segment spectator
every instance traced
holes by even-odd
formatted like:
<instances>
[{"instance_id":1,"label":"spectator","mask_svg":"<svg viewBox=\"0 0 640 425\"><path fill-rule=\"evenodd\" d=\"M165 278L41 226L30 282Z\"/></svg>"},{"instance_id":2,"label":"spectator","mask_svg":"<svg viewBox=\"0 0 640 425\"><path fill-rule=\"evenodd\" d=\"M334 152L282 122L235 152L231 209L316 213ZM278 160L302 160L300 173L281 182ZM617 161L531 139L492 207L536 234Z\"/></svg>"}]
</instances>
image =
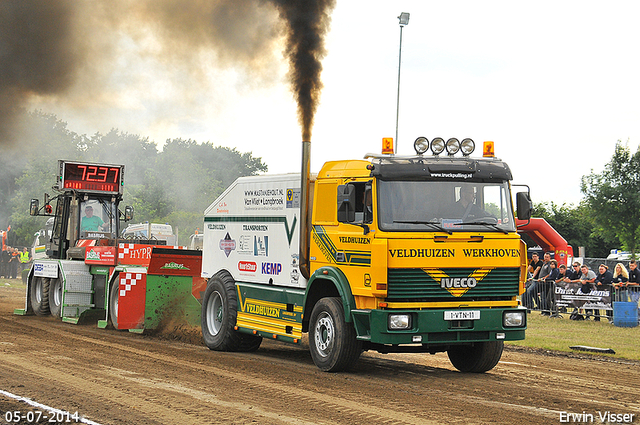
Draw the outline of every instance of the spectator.
<instances>
[{"instance_id":1,"label":"spectator","mask_svg":"<svg viewBox=\"0 0 640 425\"><path fill-rule=\"evenodd\" d=\"M531 261L529 264L528 271L531 275L531 279L537 279L539 271L543 264L543 262L539 259L539 255L538 254L534 252L531 257Z\"/></svg>"},{"instance_id":2,"label":"spectator","mask_svg":"<svg viewBox=\"0 0 640 425\"><path fill-rule=\"evenodd\" d=\"M549 253L544 253L544 260L539 268L535 268L534 272L536 269L538 274L534 273L532 279L533 283L530 285L525 294L525 299L528 303L527 308L533 308L534 300L537 308L544 309L541 298L540 298L539 294L543 288L544 284L539 282L543 282L550 273L551 269L550 263L551 259ZM532 256L532 263L538 256L534 253Z\"/></svg>"},{"instance_id":3,"label":"spectator","mask_svg":"<svg viewBox=\"0 0 640 425\"><path fill-rule=\"evenodd\" d=\"M596 277L595 283L597 291L608 291L611 296L612 294L612 285L613 275L605 264L599 264L599 273ZM612 309L608 309L606 312L607 317L611 323L612 321ZM599 309L595 318L596 322L600 320L600 312Z\"/></svg>"},{"instance_id":4,"label":"spectator","mask_svg":"<svg viewBox=\"0 0 640 425\"><path fill-rule=\"evenodd\" d=\"M640 293L638 290L638 285L640 285L640 270L638 270L636 260L631 260L629 266L629 274L628 287L634 288L633 290L628 291L632 302L638 302L640 297Z\"/></svg>"},{"instance_id":5,"label":"spectator","mask_svg":"<svg viewBox=\"0 0 640 425\"><path fill-rule=\"evenodd\" d=\"M558 274L555 280L555 285L561 284L567 281L568 275L567 266L563 264L558 267ZM566 306L563 306L560 312L566 312ZM555 302L555 294L556 293L552 294L553 298L552 300Z\"/></svg>"},{"instance_id":6,"label":"spectator","mask_svg":"<svg viewBox=\"0 0 640 425\"><path fill-rule=\"evenodd\" d=\"M20 272L28 268L28 265L31 261L29 249L25 246L23 250L20 254Z\"/></svg>"},{"instance_id":7,"label":"spectator","mask_svg":"<svg viewBox=\"0 0 640 425\"><path fill-rule=\"evenodd\" d=\"M10 276L11 279L15 279L17 278L17 274L19 263L19 252L17 248L8 248L8 251L10 251L10 257L9 262L10 268L9 272Z\"/></svg>"},{"instance_id":8,"label":"spectator","mask_svg":"<svg viewBox=\"0 0 640 425\"><path fill-rule=\"evenodd\" d=\"M633 284L640 284L640 270L638 270L636 260L631 260L629 264L629 270L628 283Z\"/></svg>"},{"instance_id":9,"label":"spectator","mask_svg":"<svg viewBox=\"0 0 640 425\"><path fill-rule=\"evenodd\" d=\"M573 262L571 270L567 270L567 274L565 279L564 281L568 283L582 283L580 282L581 272L581 264L577 262Z\"/></svg>"},{"instance_id":10,"label":"spectator","mask_svg":"<svg viewBox=\"0 0 640 425\"><path fill-rule=\"evenodd\" d=\"M561 283L566 281L564 280L568 278L567 266L563 264L558 267L558 275L555 280L555 284Z\"/></svg>"},{"instance_id":11,"label":"spectator","mask_svg":"<svg viewBox=\"0 0 640 425\"><path fill-rule=\"evenodd\" d=\"M540 289L540 294L542 306L542 315L550 315L551 307L553 303L554 291L554 284L559 275L558 264L554 258L549 261L550 273L542 279L544 279L544 283ZM546 258L548 254L545 254L545 260Z\"/></svg>"},{"instance_id":12,"label":"spectator","mask_svg":"<svg viewBox=\"0 0 640 425\"><path fill-rule=\"evenodd\" d=\"M545 253L543 258L544 258L542 267L541 268L538 276L539 276L538 280L546 280L550 274L552 269L551 268L551 254L549 253Z\"/></svg>"},{"instance_id":13,"label":"spectator","mask_svg":"<svg viewBox=\"0 0 640 425\"><path fill-rule=\"evenodd\" d=\"M596 274L585 265L581 265L581 271L582 273L579 280L582 286L580 290L583 295L589 295L592 290L592 285L596 278ZM585 309L585 314L588 316L593 314L593 310Z\"/></svg>"},{"instance_id":14,"label":"spectator","mask_svg":"<svg viewBox=\"0 0 640 425\"><path fill-rule=\"evenodd\" d=\"M11 254L9 250L9 247L5 247L5 249L1 252L0 257L0 275L5 278L9 278L10 276L10 265L9 261L11 258Z\"/></svg>"},{"instance_id":15,"label":"spectator","mask_svg":"<svg viewBox=\"0 0 640 425\"><path fill-rule=\"evenodd\" d=\"M523 295L523 304L529 311L534 307L533 303L534 297L533 292L534 288L537 292L537 288L535 280L537 279L541 268L543 263L539 258L538 254L534 252L531 256L531 260L528 267L529 279L530 277L529 284L526 291Z\"/></svg>"},{"instance_id":16,"label":"spectator","mask_svg":"<svg viewBox=\"0 0 640 425\"><path fill-rule=\"evenodd\" d=\"M625 267L622 263L617 263L614 269L614 273L612 279L612 283L615 290L615 301L627 301L628 299L627 289L629 278L629 273ZM613 293L612 295L612 302L613 300Z\"/></svg>"}]
</instances>

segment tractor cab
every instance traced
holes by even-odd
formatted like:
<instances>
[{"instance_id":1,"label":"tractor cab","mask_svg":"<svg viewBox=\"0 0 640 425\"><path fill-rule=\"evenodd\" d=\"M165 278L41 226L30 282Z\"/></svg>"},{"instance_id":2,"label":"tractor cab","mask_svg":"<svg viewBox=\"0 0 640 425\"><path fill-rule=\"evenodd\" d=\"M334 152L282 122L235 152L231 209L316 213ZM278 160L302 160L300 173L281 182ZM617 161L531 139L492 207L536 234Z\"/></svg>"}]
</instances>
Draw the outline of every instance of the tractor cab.
<instances>
[{"instance_id":1,"label":"tractor cab","mask_svg":"<svg viewBox=\"0 0 640 425\"><path fill-rule=\"evenodd\" d=\"M60 259L71 258L84 259L84 246L114 246L120 231L120 220L127 221L133 219L133 207L126 206L124 214L119 211L119 206L122 196L124 166L70 162L60 160L59 165L60 172L54 189L62 193L52 198L45 194L44 204L41 208L37 199L31 199L31 215L43 215L53 217L53 227L45 242L47 257Z\"/></svg>"}]
</instances>

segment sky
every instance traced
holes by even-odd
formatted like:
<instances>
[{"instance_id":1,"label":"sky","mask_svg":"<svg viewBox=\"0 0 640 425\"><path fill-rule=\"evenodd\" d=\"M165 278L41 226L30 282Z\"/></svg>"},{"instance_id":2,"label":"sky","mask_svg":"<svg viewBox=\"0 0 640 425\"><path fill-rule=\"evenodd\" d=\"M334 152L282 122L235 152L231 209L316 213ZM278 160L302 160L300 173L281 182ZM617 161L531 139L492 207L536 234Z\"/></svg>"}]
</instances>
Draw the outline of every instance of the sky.
<instances>
[{"instance_id":1,"label":"sky","mask_svg":"<svg viewBox=\"0 0 640 425\"><path fill-rule=\"evenodd\" d=\"M315 118L311 143L311 172L318 172L325 160L362 159L367 152L380 153L382 137L395 137L400 37L399 13L410 12L410 22L402 31L402 52L398 130L398 155L411 155L416 137L473 138L480 156L482 141L494 140L496 156L510 164L515 183L530 185L532 201L576 204L581 200L580 183L582 175L601 171L613 154L618 139L635 151L640 143L640 78L638 54L640 3L633 1L548 1L526 2L502 1L424 1L337 0L327 37L322 76L323 88ZM55 113L71 130L81 134L107 133L112 128L146 137L162 146L166 139L181 138L231 147L261 157L272 173L300 172L301 132L287 76L288 65L281 51L284 43L275 43L276 51L261 72L204 54L192 65L200 69L198 77L140 54L142 42L153 44L153 38L132 37L119 32L112 67L109 95L92 96L77 89L71 97L43 96L31 98L27 106Z\"/></svg>"}]
</instances>

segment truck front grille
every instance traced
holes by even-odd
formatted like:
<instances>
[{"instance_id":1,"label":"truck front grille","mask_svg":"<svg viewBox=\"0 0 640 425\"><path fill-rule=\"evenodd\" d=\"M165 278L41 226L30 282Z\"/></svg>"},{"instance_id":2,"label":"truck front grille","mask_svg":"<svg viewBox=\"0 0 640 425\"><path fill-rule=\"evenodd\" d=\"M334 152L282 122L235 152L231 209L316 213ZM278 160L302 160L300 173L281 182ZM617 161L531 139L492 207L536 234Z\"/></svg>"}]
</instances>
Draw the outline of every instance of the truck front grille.
<instances>
[{"instance_id":1,"label":"truck front grille","mask_svg":"<svg viewBox=\"0 0 640 425\"><path fill-rule=\"evenodd\" d=\"M459 296L454 296L455 291L444 289L438 276L444 276L448 279L468 279L477 270L468 268L452 268L435 270L411 269L388 269L388 291L387 300L397 302L412 302L473 301L488 301L507 300L518 295L519 285L519 268L495 268L478 280L474 287L469 288L465 293Z\"/></svg>"}]
</instances>

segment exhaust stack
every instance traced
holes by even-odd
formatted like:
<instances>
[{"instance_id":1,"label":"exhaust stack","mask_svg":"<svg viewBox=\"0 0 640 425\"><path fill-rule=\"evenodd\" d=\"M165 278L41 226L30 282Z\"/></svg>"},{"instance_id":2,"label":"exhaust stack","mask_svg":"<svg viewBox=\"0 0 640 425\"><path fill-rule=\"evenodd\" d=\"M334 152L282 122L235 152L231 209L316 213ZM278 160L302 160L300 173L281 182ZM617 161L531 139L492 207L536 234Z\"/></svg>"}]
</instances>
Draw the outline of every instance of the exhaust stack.
<instances>
[{"instance_id":1,"label":"exhaust stack","mask_svg":"<svg viewBox=\"0 0 640 425\"><path fill-rule=\"evenodd\" d=\"M310 183L310 141L302 141L302 158L301 181L300 230L299 255L299 265L301 273L307 280L310 275L309 254L310 244L309 246L310 236L310 207L309 203Z\"/></svg>"}]
</instances>

